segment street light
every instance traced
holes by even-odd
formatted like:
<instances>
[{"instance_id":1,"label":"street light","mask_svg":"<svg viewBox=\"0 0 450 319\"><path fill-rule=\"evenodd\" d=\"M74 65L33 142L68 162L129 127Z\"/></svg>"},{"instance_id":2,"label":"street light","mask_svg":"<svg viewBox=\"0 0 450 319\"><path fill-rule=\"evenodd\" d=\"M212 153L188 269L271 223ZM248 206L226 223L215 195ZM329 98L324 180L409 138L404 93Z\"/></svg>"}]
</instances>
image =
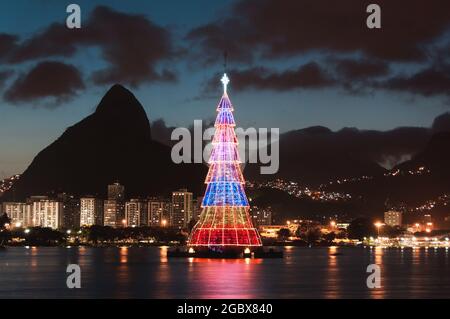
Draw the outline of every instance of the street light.
<instances>
[{"instance_id":1,"label":"street light","mask_svg":"<svg viewBox=\"0 0 450 319\"><path fill-rule=\"evenodd\" d=\"M331 221L330 224L331 228L337 227L336 226L336 222L335 221Z\"/></svg>"},{"instance_id":2,"label":"street light","mask_svg":"<svg viewBox=\"0 0 450 319\"><path fill-rule=\"evenodd\" d=\"M167 220L162 220L162 222L161 222L163 227L165 227L167 223Z\"/></svg>"},{"instance_id":3,"label":"street light","mask_svg":"<svg viewBox=\"0 0 450 319\"><path fill-rule=\"evenodd\" d=\"M380 222L377 222L373 224L377 227L377 232L379 238L380 235L380 229L384 224Z\"/></svg>"}]
</instances>

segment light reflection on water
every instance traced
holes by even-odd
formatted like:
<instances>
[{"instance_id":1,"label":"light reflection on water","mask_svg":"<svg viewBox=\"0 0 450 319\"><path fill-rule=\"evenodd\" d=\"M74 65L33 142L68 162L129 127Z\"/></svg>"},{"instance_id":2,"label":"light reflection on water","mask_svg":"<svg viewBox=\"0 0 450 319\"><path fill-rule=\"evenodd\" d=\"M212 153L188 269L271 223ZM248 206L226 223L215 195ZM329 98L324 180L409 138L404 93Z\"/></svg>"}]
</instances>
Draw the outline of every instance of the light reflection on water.
<instances>
[{"instance_id":1,"label":"light reflection on water","mask_svg":"<svg viewBox=\"0 0 450 319\"><path fill-rule=\"evenodd\" d=\"M326 287L324 291L324 298L328 298L335 299L339 298L340 282L339 276L338 259L339 258L338 251L339 248L335 246L330 246L328 249L328 263L326 275Z\"/></svg>"},{"instance_id":2,"label":"light reflection on water","mask_svg":"<svg viewBox=\"0 0 450 319\"><path fill-rule=\"evenodd\" d=\"M82 247L62 248L40 247L28 248L16 247L0 251L0 297L22 297L37 298L41 297L68 298L82 297L89 298L450 298L450 269L448 249L420 248L365 248L327 247L321 248L285 247L285 257L281 259L234 259L166 258L168 247L133 248L126 247L114 248L86 248ZM69 263L79 263L82 272L81 289L66 289L66 268ZM366 285L367 267L371 262L381 266L381 289L368 289Z\"/></svg>"}]
</instances>

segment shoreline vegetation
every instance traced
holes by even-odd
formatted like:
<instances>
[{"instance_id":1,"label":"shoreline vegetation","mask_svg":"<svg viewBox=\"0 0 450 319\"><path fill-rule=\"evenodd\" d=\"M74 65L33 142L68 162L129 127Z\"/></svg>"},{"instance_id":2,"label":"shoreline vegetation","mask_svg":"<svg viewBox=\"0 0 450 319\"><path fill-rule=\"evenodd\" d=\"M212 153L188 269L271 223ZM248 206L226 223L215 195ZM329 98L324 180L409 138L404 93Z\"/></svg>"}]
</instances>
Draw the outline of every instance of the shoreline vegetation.
<instances>
[{"instance_id":1,"label":"shoreline vegetation","mask_svg":"<svg viewBox=\"0 0 450 319\"><path fill-rule=\"evenodd\" d=\"M141 247L162 246L185 247L189 236L189 230L169 227L157 226L124 227L116 228L95 225L76 229L55 229L39 227L32 227L26 228L13 226L10 220L5 219L0 228L0 247L17 246L29 247L46 246L58 246L62 247L75 246L98 247ZM393 247L445 247L450 248L450 230L437 230L427 233L406 234L400 231L380 234L374 234L373 227L360 227L358 222L352 222L347 231L331 231L324 233L318 228L298 228L294 234L286 228L282 228L272 237L262 236L262 242L264 246L291 246L314 247L345 246L370 246Z\"/></svg>"},{"instance_id":2,"label":"shoreline vegetation","mask_svg":"<svg viewBox=\"0 0 450 319\"><path fill-rule=\"evenodd\" d=\"M114 228L106 226L93 226L72 230L56 230L49 228L36 227L28 228L23 228L5 229L0 233L3 240L3 246L19 247L22 246L59 246L63 247L72 246L101 247L120 247L127 246L131 247L162 246L185 246L189 235L187 231L166 227L136 227ZM328 246L337 245L331 240L315 238L313 242L300 239L292 240L288 240L283 237L278 238L263 238L263 246Z\"/></svg>"}]
</instances>

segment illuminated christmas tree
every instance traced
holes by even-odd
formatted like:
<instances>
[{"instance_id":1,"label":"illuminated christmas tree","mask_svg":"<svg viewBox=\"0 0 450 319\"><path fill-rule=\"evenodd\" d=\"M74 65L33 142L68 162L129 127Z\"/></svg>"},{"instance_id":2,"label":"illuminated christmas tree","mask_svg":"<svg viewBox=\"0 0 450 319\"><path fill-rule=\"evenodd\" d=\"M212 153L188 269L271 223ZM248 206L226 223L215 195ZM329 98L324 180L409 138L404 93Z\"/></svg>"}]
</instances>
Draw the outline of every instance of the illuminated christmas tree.
<instances>
[{"instance_id":1,"label":"illuminated christmas tree","mask_svg":"<svg viewBox=\"0 0 450 319\"><path fill-rule=\"evenodd\" d=\"M237 149L238 143L234 128L235 124L233 113L233 107L227 93L228 77L224 73L222 80L224 92L217 108L218 113L215 124L215 132L212 143L213 147L209 161L209 171L205 181L207 188L202 203L202 212L199 220L193 229L188 242L188 246L200 246L213 248L217 247L228 248L243 246L247 247L262 246L260 237L257 231L253 226L249 214L249 204L244 189L244 180L241 169L241 163Z\"/></svg>"}]
</instances>

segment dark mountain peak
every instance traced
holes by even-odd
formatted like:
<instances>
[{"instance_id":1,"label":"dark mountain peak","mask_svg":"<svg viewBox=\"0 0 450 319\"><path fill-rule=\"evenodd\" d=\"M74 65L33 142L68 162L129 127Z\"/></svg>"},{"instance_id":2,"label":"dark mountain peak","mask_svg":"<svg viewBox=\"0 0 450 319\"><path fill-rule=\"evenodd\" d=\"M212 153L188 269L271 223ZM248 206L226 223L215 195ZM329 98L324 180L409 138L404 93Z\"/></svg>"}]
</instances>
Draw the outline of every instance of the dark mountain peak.
<instances>
[{"instance_id":1,"label":"dark mountain peak","mask_svg":"<svg viewBox=\"0 0 450 319\"><path fill-rule=\"evenodd\" d=\"M450 131L450 112L447 112L440 115L435 118L432 124L432 130L433 132Z\"/></svg>"},{"instance_id":2,"label":"dark mountain peak","mask_svg":"<svg viewBox=\"0 0 450 319\"><path fill-rule=\"evenodd\" d=\"M150 124L146 113L143 107L131 91L130 91L120 84L114 84L107 92L101 100L96 109L91 121L95 119L95 125L98 130L100 121L110 129L122 131L122 134L131 133L130 137L136 133L145 138L151 139Z\"/></svg>"},{"instance_id":3,"label":"dark mountain peak","mask_svg":"<svg viewBox=\"0 0 450 319\"><path fill-rule=\"evenodd\" d=\"M300 130L307 134L314 135L329 134L333 132L328 128L323 126L313 126Z\"/></svg>"},{"instance_id":4,"label":"dark mountain peak","mask_svg":"<svg viewBox=\"0 0 450 319\"><path fill-rule=\"evenodd\" d=\"M450 161L450 132L441 132L433 134L424 150L415 155L410 161L405 161L396 167L404 170L416 168L420 166L424 166L441 175L442 176L446 176L450 175L450 168L448 164Z\"/></svg>"},{"instance_id":5,"label":"dark mountain peak","mask_svg":"<svg viewBox=\"0 0 450 319\"><path fill-rule=\"evenodd\" d=\"M346 134L356 134L360 132L360 130L358 128L354 127L344 127L337 132L337 133Z\"/></svg>"},{"instance_id":6,"label":"dark mountain peak","mask_svg":"<svg viewBox=\"0 0 450 319\"><path fill-rule=\"evenodd\" d=\"M440 133L435 133L431 138L429 143L424 152L427 153L432 153L436 155L436 156L440 156L449 154L450 146L450 132L438 132Z\"/></svg>"},{"instance_id":7,"label":"dark mountain peak","mask_svg":"<svg viewBox=\"0 0 450 319\"><path fill-rule=\"evenodd\" d=\"M120 84L115 84L109 89L102 99L98 105L95 113L119 114L121 115L128 114L133 114L137 116L146 116L144 108L136 98L133 93Z\"/></svg>"}]
</instances>

